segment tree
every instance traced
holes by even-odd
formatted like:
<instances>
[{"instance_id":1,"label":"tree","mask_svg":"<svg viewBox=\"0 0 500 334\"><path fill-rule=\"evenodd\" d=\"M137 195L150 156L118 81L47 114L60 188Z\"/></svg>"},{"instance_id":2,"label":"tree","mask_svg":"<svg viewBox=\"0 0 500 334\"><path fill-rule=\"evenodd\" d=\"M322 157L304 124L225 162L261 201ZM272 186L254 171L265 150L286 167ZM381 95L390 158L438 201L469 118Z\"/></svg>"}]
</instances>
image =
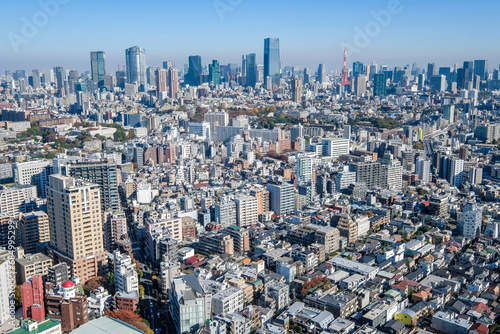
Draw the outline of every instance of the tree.
<instances>
[{"instance_id":1,"label":"tree","mask_svg":"<svg viewBox=\"0 0 500 334\"><path fill-rule=\"evenodd\" d=\"M143 279L142 278L144 274L143 271L139 270L137 271L139 279Z\"/></svg>"},{"instance_id":2,"label":"tree","mask_svg":"<svg viewBox=\"0 0 500 334\"><path fill-rule=\"evenodd\" d=\"M154 333L149 327L143 320L144 320L140 315L130 311L125 310L111 311L107 310L103 315L114 318L120 320L133 326L139 330L148 333Z\"/></svg>"},{"instance_id":3,"label":"tree","mask_svg":"<svg viewBox=\"0 0 500 334\"><path fill-rule=\"evenodd\" d=\"M143 285L139 285L139 296L142 298L144 296L145 290Z\"/></svg>"},{"instance_id":4,"label":"tree","mask_svg":"<svg viewBox=\"0 0 500 334\"><path fill-rule=\"evenodd\" d=\"M16 285L14 293L14 298L16 303L16 307L18 307L22 306L22 298L21 289L21 285Z\"/></svg>"}]
</instances>

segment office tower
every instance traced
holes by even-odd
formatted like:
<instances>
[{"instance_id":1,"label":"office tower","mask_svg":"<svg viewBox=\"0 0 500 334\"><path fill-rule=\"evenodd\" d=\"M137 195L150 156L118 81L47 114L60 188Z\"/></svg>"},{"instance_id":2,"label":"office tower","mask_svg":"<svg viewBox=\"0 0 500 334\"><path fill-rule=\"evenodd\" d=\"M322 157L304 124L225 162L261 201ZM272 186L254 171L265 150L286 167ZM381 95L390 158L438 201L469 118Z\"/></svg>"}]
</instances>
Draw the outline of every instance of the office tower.
<instances>
[{"instance_id":1,"label":"office tower","mask_svg":"<svg viewBox=\"0 0 500 334\"><path fill-rule=\"evenodd\" d=\"M297 158L296 170L297 180L298 183L304 183L311 182L312 178L312 158L311 158L306 155L299 155Z\"/></svg>"},{"instance_id":2,"label":"office tower","mask_svg":"<svg viewBox=\"0 0 500 334\"><path fill-rule=\"evenodd\" d=\"M201 56L197 55L194 55L189 57L189 64L188 71L186 75L185 80L186 84L190 85L191 86L198 86L202 84L202 63Z\"/></svg>"},{"instance_id":3,"label":"office tower","mask_svg":"<svg viewBox=\"0 0 500 334\"><path fill-rule=\"evenodd\" d=\"M102 51L95 51L90 53L91 67L91 78L95 85L100 88L104 86L104 76L106 75L105 64L105 53Z\"/></svg>"},{"instance_id":4,"label":"office tower","mask_svg":"<svg viewBox=\"0 0 500 334\"><path fill-rule=\"evenodd\" d=\"M302 79L298 78L293 78L291 82L292 88L292 101L296 103L301 103L302 101L302 96L303 88Z\"/></svg>"},{"instance_id":5,"label":"office tower","mask_svg":"<svg viewBox=\"0 0 500 334\"><path fill-rule=\"evenodd\" d=\"M236 204L231 198L227 197L222 197L219 204L218 202L214 207L214 220L216 224L221 226L221 228L225 228L230 226L236 224Z\"/></svg>"},{"instance_id":6,"label":"office tower","mask_svg":"<svg viewBox=\"0 0 500 334\"><path fill-rule=\"evenodd\" d=\"M295 190L292 184L286 183L280 184L268 184L266 188L269 192L270 196L270 210L275 212L274 213L279 216L284 216L289 214L293 214L295 207Z\"/></svg>"},{"instance_id":7,"label":"office tower","mask_svg":"<svg viewBox=\"0 0 500 334\"><path fill-rule=\"evenodd\" d=\"M210 123L210 129L212 133L216 130L216 126L227 126L229 123L229 115L226 111L222 110L220 112L216 111L208 111L204 116L204 121Z\"/></svg>"},{"instance_id":8,"label":"office tower","mask_svg":"<svg viewBox=\"0 0 500 334\"><path fill-rule=\"evenodd\" d=\"M256 55L255 53L251 53L246 56L246 86L250 87L254 87L257 82L257 72Z\"/></svg>"},{"instance_id":9,"label":"office tower","mask_svg":"<svg viewBox=\"0 0 500 334\"><path fill-rule=\"evenodd\" d=\"M147 67L146 71L146 75L147 81L148 86L152 86L156 84L156 71L155 69L151 67Z\"/></svg>"},{"instance_id":10,"label":"office tower","mask_svg":"<svg viewBox=\"0 0 500 334\"><path fill-rule=\"evenodd\" d=\"M246 195L237 195L234 200L236 208L236 219L237 225L241 227L250 226L258 222L258 202L257 198L252 196Z\"/></svg>"},{"instance_id":11,"label":"office tower","mask_svg":"<svg viewBox=\"0 0 500 334\"><path fill-rule=\"evenodd\" d=\"M453 124L455 121L455 106L453 105L444 105L443 108L443 118L448 121L449 124Z\"/></svg>"},{"instance_id":12,"label":"office tower","mask_svg":"<svg viewBox=\"0 0 500 334\"><path fill-rule=\"evenodd\" d=\"M38 161L34 161L19 163L14 164L14 178L16 183L20 185L36 185L38 194L38 197L45 198L46 196L46 187L48 184L49 176L52 171L52 167L49 160L40 160Z\"/></svg>"},{"instance_id":13,"label":"office tower","mask_svg":"<svg viewBox=\"0 0 500 334\"><path fill-rule=\"evenodd\" d=\"M343 130L343 138L346 139L350 140L351 138L351 126L349 125L344 125Z\"/></svg>"},{"instance_id":14,"label":"office tower","mask_svg":"<svg viewBox=\"0 0 500 334\"><path fill-rule=\"evenodd\" d=\"M55 82L55 80L54 69L49 69L44 71L43 79L44 79L43 81L46 86L54 82Z\"/></svg>"},{"instance_id":15,"label":"office tower","mask_svg":"<svg viewBox=\"0 0 500 334\"><path fill-rule=\"evenodd\" d=\"M258 64L257 67L257 76L256 83L264 84L264 66L260 64Z\"/></svg>"},{"instance_id":16,"label":"office tower","mask_svg":"<svg viewBox=\"0 0 500 334\"><path fill-rule=\"evenodd\" d=\"M430 82L431 90L434 91L438 92L442 92L446 91L447 86L446 77L443 75L436 75L431 77L430 78Z\"/></svg>"},{"instance_id":17,"label":"office tower","mask_svg":"<svg viewBox=\"0 0 500 334\"><path fill-rule=\"evenodd\" d=\"M427 69L427 74L426 72L427 78L431 78L433 76L437 74L436 68L436 64L434 63L429 63Z\"/></svg>"},{"instance_id":18,"label":"office tower","mask_svg":"<svg viewBox=\"0 0 500 334\"><path fill-rule=\"evenodd\" d=\"M360 97L366 93L366 88L367 76L365 75L360 74L355 77L354 88L354 94L357 96L355 97Z\"/></svg>"},{"instance_id":19,"label":"office tower","mask_svg":"<svg viewBox=\"0 0 500 334\"><path fill-rule=\"evenodd\" d=\"M178 71L174 67L170 67L168 71L168 88L169 96L172 100L177 98L178 88Z\"/></svg>"},{"instance_id":20,"label":"office tower","mask_svg":"<svg viewBox=\"0 0 500 334\"><path fill-rule=\"evenodd\" d=\"M20 219L19 223L19 227L21 236L21 245L26 253L30 253L33 254L37 252L37 245L40 243L50 242L49 224L49 220L48 216L45 212L41 211L36 211L27 214L23 214Z\"/></svg>"},{"instance_id":21,"label":"office tower","mask_svg":"<svg viewBox=\"0 0 500 334\"><path fill-rule=\"evenodd\" d=\"M463 236L469 239L473 240L479 237L481 233L482 221L482 217L483 209L475 203L469 203L464 206L462 212L457 212L457 228L459 235Z\"/></svg>"},{"instance_id":22,"label":"office tower","mask_svg":"<svg viewBox=\"0 0 500 334\"><path fill-rule=\"evenodd\" d=\"M60 169L61 175L70 176L74 178L83 179L98 185L100 189L101 207L101 211L109 210L113 210L115 211L120 209L120 205L118 192L117 175L117 165L111 160L100 160L96 161L70 161L61 165Z\"/></svg>"},{"instance_id":23,"label":"office tower","mask_svg":"<svg viewBox=\"0 0 500 334\"><path fill-rule=\"evenodd\" d=\"M170 60L167 60L163 62L163 68L167 70L171 68L175 67L175 62L174 62Z\"/></svg>"},{"instance_id":24,"label":"office tower","mask_svg":"<svg viewBox=\"0 0 500 334\"><path fill-rule=\"evenodd\" d=\"M472 81L474 73L474 62L472 61L464 61L463 64L463 72L465 83Z\"/></svg>"},{"instance_id":25,"label":"office tower","mask_svg":"<svg viewBox=\"0 0 500 334\"><path fill-rule=\"evenodd\" d=\"M83 283L91 278L106 275L107 257L103 245L101 206L99 185L83 180L56 174L50 176L47 198L47 206L50 224L51 244L59 262L65 262L70 266L71 276L77 276Z\"/></svg>"},{"instance_id":26,"label":"office tower","mask_svg":"<svg viewBox=\"0 0 500 334\"><path fill-rule=\"evenodd\" d=\"M469 169L468 176L469 176L468 179L470 184L473 185L477 185L482 183L483 168L476 167L472 167Z\"/></svg>"},{"instance_id":27,"label":"office tower","mask_svg":"<svg viewBox=\"0 0 500 334\"><path fill-rule=\"evenodd\" d=\"M66 79L66 73L63 67L55 67L54 70L55 79L56 85L56 89L59 90L64 89L64 83Z\"/></svg>"},{"instance_id":28,"label":"office tower","mask_svg":"<svg viewBox=\"0 0 500 334\"><path fill-rule=\"evenodd\" d=\"M475 60L474 63L474 75L475 75L479 76L481 80L487 80L488 78L488 61L486 60Z\"/></svg>"},{"instance_id":29,"label":"office tower","mask_svg":"<svg viewBox=\"0 0 500 334\"><path fill-rule=\"evenodd\" d=\"M244 77L246 77L247 74L246 73L247 66L246 63L247 59L246 61L246 56L244 55L242 55L241 75Z\"/></svg>"},{"instance_id":30,"label":"office tower","mask_svg":"<svg viewBox=\"0 0 500 334\"><path fill-rule=\"evenodd\" d=\"M33 83L32 86L34 90L40 89L40 73L38 69L33 69L32 72L32 79Z\"/></svg>"},{"instance_id":31,"label":"office tower","mask_svg":"<svg viewBox=\"0 0 500 334\"><path fill-rule=\"evenodd\" d=\"M429 183L430 181L430 169L431 165L430 160L427 160L421 157L420 156L417 160L416 168L416 172L418 175L420 180L425 184Z\"/></svg>"},{"instance_id":32,"label":"office tower","mask_svg":"<svg viewBox=\"0 0 500 334\"><path fill-rule=\"evenodd\" d=\"M133 46L125 50L126 69L127 83L131 84L136 83L139 87L139 91L145 91L147 87L147 76L146 53L145 49L137 46Z\"/></svg>"},{"instance_id":33,"label":"office tower","mask_svg":"<svg viewBox=\"0 0 500 334\"><path fill-rule=\"evenodd\" d=\"M280 70L281 68L280 57L279 38L266 38L264 41L264 77L271 77L273 85L280 86Z\"/></svg>"},{"instance_id":34,"label":"office tower","mask_svg":"<svg viewBox=\"0 0 500 334\"><path fill-rule=\"evenodd\" d=\"M221 77L220 68L218 60L213 60L211 65L209 65L209 82L211 82L215 85L217 85L221 84Z\"/></svg>"},{"instance_id":35,"label":"office tower","mask_svg":"<svg viewBox=\"0 0 500 334\"><path fill-rule=\"evenodd\" d=\"M303 72L303 75L304 85L306 85L310 83L310 70L307 68L305 68Z\"/></svg>"},{"instance_id":36,"label":"office tower","mask_svg":"<svg viewBox=\"0 0 500 334\"><path fill-rule=\"evenodd\" d=\"M325 64L319 64L318 69L317 81L321 84L323 84L327 83L327 75L326 71Z\"/></svg>"},{"instance_id":37,"label":"office tower","mask_svg":"<svg viewBox=\"0 0 500 334\"><path fill-rule=\"evenodd\" d=\"M364 67L363 63L357 61L353 63L353 69L352 74L354 77L356 76L364 73L363 69Z\"/></svg>"},{"instance_id":38,"label":"office tower","mask_svg":"<svg viewBox=\"0 0 500 334\"><path fill-rule=\"evenodd\" d=\"M386 96L387 76L384 72L379 74L375 74L374 78L373 79L373 95L381 97Z\"/></svg>"},{"instance_id":39,"label":"office tower","mask_svg":"<svg viewBox=\"0 0 500 334\"><path fill-rule=\"evenodd\" d=\"M204 138L205 139L210 139L210 123L206 122L189 122L188 125L188 132L189 134L193 134Z\"/></svg>"},{"instance_id":40,"label":"office tower","mask_svg":"<svg viewBox=\"0 0 500 334\"><path fill-rule=\"evenodd\" d=\"M11 315L10 302L14 303L13 298L13 291L15 286L11 284L12 280L11 273L11 265L9 259L0 259L0 325L1 325L10 320Z\"/></svg>"},{"instance_id":41,"label":"office tower","mask_svg":"<svg viewBox=\"0 0 500 334\"><path fill-rule=\"evenodd\" d=\"M167 72L168 71L163 68L157 68L156 71L156 93L158 100L162 100L163 98L163 94L167 92Z\"/></svg>"},{"instance_id":42,"label":"office tower","mask_svg":"<svg viewBox=\"0 0 500 334\"><path fill-rule=\"evenodd\" d=\"M125 254L121 254L118 250L113 252L114 258L113 264L114 266L115 284L115 288L117 292L124 292L128 294L139 294L139 284L138 277L135 264L132 260L131 257Z\"/></svg>"},{"instance_id":43,"label":"office tower","mask_svg":"<svg viewBox=\"0 0 500 334\"><path fill-rule=\"evenodd\" d=\"M45 320L45 311L44 296L45 292L43 279L41 275L36 275L31 278L31 281L24 282L21 287L21 291L23 312L23 319L30 318L35 321L41 321Z\"/></svg>"}]
</instances>

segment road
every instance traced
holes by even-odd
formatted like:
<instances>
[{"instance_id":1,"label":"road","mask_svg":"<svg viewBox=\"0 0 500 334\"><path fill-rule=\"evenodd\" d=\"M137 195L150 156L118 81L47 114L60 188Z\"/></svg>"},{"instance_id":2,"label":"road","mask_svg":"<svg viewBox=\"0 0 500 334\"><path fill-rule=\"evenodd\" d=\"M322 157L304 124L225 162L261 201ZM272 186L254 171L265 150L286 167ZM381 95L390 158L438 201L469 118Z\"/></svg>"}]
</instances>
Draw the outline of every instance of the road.
<instances>
[{"instance_id":1,"label":"road","mask_svg":"<svg viewBox=\"0 0 500 334\"><path fill-rule=\"evenodd\" d=\"M151 273L144 271L144 274L141 282L144 287L144 295L143 299L146 303L146 307L143 311L143 316L150 324L151 329L156 333L164 333L162 328L157 299L155 296L158 293L153 291L153 287L151 279Z\"/></svg>"}]
</instances>

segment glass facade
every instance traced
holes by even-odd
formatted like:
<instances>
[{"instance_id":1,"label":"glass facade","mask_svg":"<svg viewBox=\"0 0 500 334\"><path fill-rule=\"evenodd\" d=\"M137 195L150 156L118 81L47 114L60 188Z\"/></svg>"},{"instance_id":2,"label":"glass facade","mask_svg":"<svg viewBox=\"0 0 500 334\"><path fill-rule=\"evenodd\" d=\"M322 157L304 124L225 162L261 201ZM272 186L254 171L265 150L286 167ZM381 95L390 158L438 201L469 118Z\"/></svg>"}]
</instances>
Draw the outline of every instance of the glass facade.
<instances>
[{"instance_id":1,"label":"glass facade","mask_svg":"<svg viewBox=\"0 0 500 334\"><path fill-rule=\"evenodd\" d=\"M127 76L127 83L138 83L140 92L146 90L147 81L147 77L146 70L147 72L146 59L146 54L145 49L137 46L133 46L133 47L126 49L125 53Z\"/></svg>"},{"instance_id":2,"label":"glass facade","mask_svg":"<svg viewBox=\"0 0 500 334\"><path fill-rule=\"evenodd\" d=\"M280 70L281 68L280 59L279 38L266 38L264 42L264 78L268 77L268 76L272 78L273 85L279 85L280 81Z\"/></svg>"},{"instance_id":3,"label":"glass facade","mask_svg":"<svg viewBox=\"0 0 500 334\"><path fill-rule=\"evenodd\" d=\"M103 87L104 85L104 77L106 73L105 68L105 53L102 51L98 51L96 52L91 52L90 56L91 58L91 73L93 82L99 86L97 87Z\"/></svg>"}]
</instances>

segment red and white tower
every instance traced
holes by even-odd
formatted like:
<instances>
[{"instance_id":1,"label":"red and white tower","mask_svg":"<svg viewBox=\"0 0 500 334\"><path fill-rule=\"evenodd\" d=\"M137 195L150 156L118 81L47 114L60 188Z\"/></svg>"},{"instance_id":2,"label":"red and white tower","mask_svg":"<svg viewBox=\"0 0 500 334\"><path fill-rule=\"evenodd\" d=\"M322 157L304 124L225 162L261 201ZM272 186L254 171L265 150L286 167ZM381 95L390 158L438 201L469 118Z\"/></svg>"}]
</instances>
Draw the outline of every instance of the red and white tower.
<instances>
[{"instance_id":1,"label":"red and white tower","mask_svg":"<svg viewBox=\"0 0 500 334\"><path fill-rule=\"evenodd\" d=\"M344 55L344 60L343 67L341 84L342 86L349 85L348 75L347 64L347 51L346 44L345 42Z\"/></svg>"}]
</instances>

